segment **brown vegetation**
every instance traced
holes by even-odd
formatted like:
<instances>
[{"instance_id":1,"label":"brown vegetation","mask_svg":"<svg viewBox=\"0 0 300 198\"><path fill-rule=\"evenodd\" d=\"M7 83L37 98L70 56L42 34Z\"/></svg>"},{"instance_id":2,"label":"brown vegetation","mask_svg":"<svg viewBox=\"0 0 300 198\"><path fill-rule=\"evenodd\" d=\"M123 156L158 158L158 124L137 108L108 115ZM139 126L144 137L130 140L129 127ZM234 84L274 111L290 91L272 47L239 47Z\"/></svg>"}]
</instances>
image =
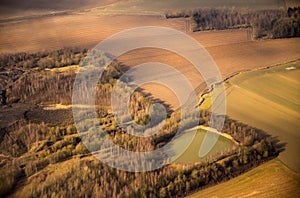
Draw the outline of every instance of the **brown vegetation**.
<instances>
[{"instance_id":1,"label":"brown vegetation","mask_svg":"<svg viewBox=\"0 0 300 198\"><path fill-rule=\"evenodd\" d=\"M230 179L257 165L278 155L282 148L273 138L261 131L227 118L222 132L230 134L239 144L224 153L212 156L205 162L174 167L168 166L158 170L145 173L128 173L114 169L90 157L87 150L80 140L75 127L66 115L72 113L69 111L62 113L58 110L52 110L54 114L34 106L24 112L24 117L17 118L15 123L2 128L0 145L1 151L0 162L1 180L0 191L1 195L11 194L17 197L20 192L23 196L95 196L116 197L120 196L133 197L149 196L154 197L167 197L182 196L189 192ZM8 95L12 97L20 96L19 101L36 104L56 101L57 95L52 96L47 93L55 93L59 90L63 90L64 98L68 99L69 87L73 84L74 70L65 73L32 69L28 73L23 75L12 84L13 89ZM168 118L165 125L156 135L149 138L143 138L133 137L117 126L115 120L107 108L102 104L98 115L100 124L108 136L117 144L129 150L148 151L164 145L174 136L179 124L179 113L174 113ZM147 117L150 101L145 98L137 91L130 100L131 114L134 120L144 125L147 121ZM99 89L97 97L99 102L107 103L116 75L120 75L118 64L114 63L107 69ZM200 120L195 120L193 115L187 117L181 125L187 129L195 124L209 125L210 113L202 111ZM94 144L93 151L101 149L101 138L96 138L98 133L88 133L87 137ZM13 106L0 108L2 115L8 107L13 111ZM25 84L31 84L30 89L21 87ZM60 119L63 123L63 127L58 124L56 119ZM22 79L26 79L26 83L21 83ZM45 76L46 80L40 81ZM66 166L69 168L58 168Z\"/></svg>"}]
</instances>

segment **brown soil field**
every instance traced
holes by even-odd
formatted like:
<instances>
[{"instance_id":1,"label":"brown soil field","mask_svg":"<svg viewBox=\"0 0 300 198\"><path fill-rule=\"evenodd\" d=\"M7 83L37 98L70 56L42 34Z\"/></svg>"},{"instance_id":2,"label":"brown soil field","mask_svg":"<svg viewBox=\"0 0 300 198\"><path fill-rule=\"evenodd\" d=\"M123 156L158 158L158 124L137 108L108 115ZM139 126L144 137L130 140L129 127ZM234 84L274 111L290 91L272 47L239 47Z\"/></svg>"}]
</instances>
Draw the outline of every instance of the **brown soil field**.
<instances>
[{"instance_id":1,"label":"brown soil field","mask_svg":"<svg viewBox=\"0 0 300 198\"><path fill-rule=\"evenodd\" d=\"M25 16L39 15L43 15L56 12L75 10L81 10L96 7L101 7L110 5L120 0L87 0L83 1L79 0L50 0L52 1L46 0L28 0L24 1L16 0L0 0L0 19L7 18L13 18Z\"/></svg>"},{"instance_id":2,"label":"brown soil field","mask_svg":"<svg viewBox=\"0 0 300 198\"><path fill-rule=\"evenodd\" d=\"M168 20L160 16L113 16L103 15L103 16L84 14L75 14L73 15L46 16L29 20L21 20L0 24L0 52L10 52L12 53L22 51L35 51L57 49L64 47L71 47L73 46L86 47L90 48L95 46L100 41L120 31L131 28L148 25L149 26L161 26L172 27L176 29L183 30L185 26L184 19L174 20Z\"/></svg>"},{"instance_id":3,"label":"brown soil field","mask_svg":"<svg viewBox=\"0 0 300 198\"><path fill-rule=\"evenodd\" d=\"M214 38L206 32L203 37L202 34L193 34L192 36L202 43L202 40L206 41L209 46L205 48L211 55L218 66L223 77L226 78L234 74L242 71L255 69L270 66L295 60L300 58L299 38L295 39L267 40L263 41L233 42L230 38L230 34L226 35L227 31L223 39L222 37L221 45L217 45L218 41L211 39L211 43L207 42L206 38L209 37ZM129 66L134 66L146 62L161 62L173 66L186 76L194 88L195 88L204 81L198 71L186 60L184 58L165 50L149 49L141 49L127 53L119 58L120 61ZM147 84L144 90L151 92L153 96L159 98L176 109L179 105L173 93L163 88L155 86L151 86ZM228 44L223 44L227 38L228 40Z\"/></svg>"},{"instance_id":4,"label":"brown soil field","mask_svg":"<svg viewBox=\"0 0 300 198\"><path fill-rule=\"evenodd\" d=\"M30 8L35 9L46 9L58 10L75 9L79 9L100 6L104 6L115 2L119 0L100 0L102 1L96 0L87 0L83 1L79 0L50 0L52 1L46 0L29 0L25 1L13 0L1 0L0 2L2 6L10 7L15 8L22 9L26 9Z\"/></svg>"},{"instance_id":5,"label":"brown soil field","mask_svg":"<svg viewBox=\"0 0 300 198\"><path fill-rule=\"evenodd\" d=\"M0 24L0 52L5 53L12 53L22 51L35 51L56 49L64 47L72 47L77 46L91 48L104 39L122 30L142 26L161 26L170 27L184 32L186 29L186 19L166 19L161 16L105 15L81 14L73 14L69 15L46 16L36 19L27 19L6 23ZM203 45L211 55L217 64L224 78L241 71L270 66L291 61L300 58L299 38L293 39L285 39L253 41L246 30L228 30L224 31L216 31L189 33L189 35L193 37ZM120 61L129 66L133 66L147 62L161 62L173 66L187 77L194 88L203 82L201 75L197 72L189 62L183 58L166 50L154 49L139 49L127 53L118 58ZM143 88L154 96L171 105L172 108L177 108L179 104L173 92L162 86L146 84Z\"/></svg>"}]
</instances>

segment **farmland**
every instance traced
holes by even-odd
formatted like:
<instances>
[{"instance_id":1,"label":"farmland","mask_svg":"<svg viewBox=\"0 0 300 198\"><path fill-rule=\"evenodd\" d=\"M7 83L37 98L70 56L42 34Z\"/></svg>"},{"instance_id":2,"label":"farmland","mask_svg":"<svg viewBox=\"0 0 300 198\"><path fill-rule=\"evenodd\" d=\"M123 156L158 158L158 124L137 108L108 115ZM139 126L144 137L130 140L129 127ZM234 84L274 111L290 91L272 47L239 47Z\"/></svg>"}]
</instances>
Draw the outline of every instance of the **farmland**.
<instances>
[{"instance_id":1,"label":"farmland","mask_svg":"<svg viewBox=\"0 0 300 198\"><path fill-rule=\"evenodd\" d=\"M132 16L106 16L88 15L73 14L69 15L47 16L32 19L22 19L10 22L1 23L0 34L1 32L0 41L0 46L1 52L20 52L24 51L29 52L33 52L45 50L59 49L65 47L82 47L91 48L104 39L122 30L145 25L172 27L176 29L183 29L184 28L182 20L167 20L160 16L142 16L138 17Z\"/></svg>"},{"instance_id":2,"label":"farmland","mask_svg":"<svg viewBox=\"0 0 300 198\"><path fill-rule=\"evenodd\" d=\"M73 0L44 0L42 5L39 0L17 1L2 0L0 8L0 79L5 81L5 88L0 99L5 98L6 102L0 101L0 197L44 197L181 197L195 193L192 197L299 197L300 191L300 159L298 154L300 141L299 129L300 111L300 38L276 39L266 39L274 37L264 37L255 41L253 26L241 26L223 30L203 29L199 32L193 32L193 16L185 18L167 18L166 13L189 12L193 9L227 9L230 14L235 15L233 10L254 11L268 9L276 9L287 10L287 6L299 6L298 0L214 0L210 1L204 0L89 0L85 1ZM127 122L125 127L119 125L111 109L111 93L117 80L127 69L146 62L159 62L172 66L185 76L198 93L202 92L203 78L190 62L178 54L163 49L145 48L129 51L119 57L105 69L104 74L96 86L95 104L98 124L105 133L101 134L86 124L81 131L75 125L72 110L77 108L83 111L80 120L84 120L85 114L84 109L88 109L92 106L82 104L72 105L72 92L79 65L93 47L105 39L121 31L142 26L159 26L172 28L185 33L200 43L211 56L217 65L223 78L227 94L227 114L223 128L215 146L206 156L201 158L199 152L206 135L215 135L217 130L209 127L216 120L211 120L209 93L204 95L205 100L201 107L200 118L195 118L193 112L184 119L180 119L180 106L175 93L166 86L153 83L144 84L131 95L128 104L130 113L122 115L122 121ZM152 137L140 138L129 134L131 119L139 125L145 125L151 121L149 114L153 102L161 102L166 105L169 111L163 126ZM119 155L119 149L116 153L102 141L106 138L125 150L139 153L158 150L171 141L179 127L185 127L184 133L171 144L171 152L167 153L160 152L151 158L152 162L148 163L141 160L136 163L128 159L129 154ZM180 157L169 165L150 171L153 165L172 159L173 155L182 151L184 143L191 138L191 129L198 129L192 142ZM130 171L137 171L141 164L142 172L128 172L114 168L114 164L121 164ZM113 167L94 157L101 156L113 163ZM245 20L238 15L229 19L230 23ZM162 71L155 76L157 79L169 73ZM175 40L176 45L188 46L184 42ZM223 20L223 15L217 17L219 22ZM164 159L160 162L156 162L158 156ZM86 85L84 93L88 93L88 83ZM125 40L119 45L128 45ZM157 116L162 112L158 111L153 114ZM121 92L117 98L123 98ZM142 130L147 134L152 131ZM89 148L85 141L89 141ZM262 18L267 17L267 12Z\"/></svg>"},{"instance_id":3,"label":"farmland","mask_svg":"<svg viewBox=\"0 0 300 198\"><path fill-rule=\"evenodd\" d=\"M186 31L186 19L166 19L160 16L148 16L142 15L138 17L130 15L118 15L110 16L106 15L84 14L72 14L70 15L47 16L37 19L25 20L21 22L9 22L1 24L5 27L0 29L0 52L4 53L19 52L25 51L30 52L59 49L63 47L84 47L91 48L104 39L122 30L136 27L146 25L170 27L182 31ZM298 46L300 38L288 39L253 41L249 35L249 31L245 29L239 30L231 30L188 33L205 47L219 67L220 71L224 78L241 71L259 68L287 62L294 60L299 58L300 50ZM178 55L165 50L155 49L139 49L128 52L117 59L121 62L130 67L146 62L161 62L173 66L185 75L194 88L203 82L202 77L188 61ZM143 87L145 91L152 94L154 98L159 98L174 109L178 108L179 104L175 95L164 87L148 84Z\"/></svg>"},{"instance_id":4,"label":"farmland","mask_svg":"<svg viewBox=\"0 0 300 198\"><path fill-rule=\"evenodd\" d=\"M289 166L295 170L299 171L300 164L298 152L300 141L299 143L300 113L300 92L299 87L300 83L299 79L300 71L300 61L271 68L243 73L229 80L229 84L227 101L228 112L227 113L230 117L264 130L275 136L278 136L280 140L286 143L286 151L280 155L280 159Z\"/></svg>"},{"instance_id":5,"label":"farmland","mask_svg":"<svg viewBox=\"0 0 300 198\"><path fill-rule=\"evenodd\" d=\"M253 9L278 8L286 5L280 0L261 0L263 1L253 0L249 1L243 0L232 0L228 1L216 0L209 1L201 0L189 0L185 1L175 0L166 0L162 1L156 0L141 0L137 1L133 0L124 1L109 5L104 8L96 9L92 9L91 12L105 14L164 14L164 12L171 10L176 10L193 9L203 7L240 7Z\"/></svg>"},{"instance_id":6,"label":"farmland","mask_svg":"<svg viewBox=\"0 0 300 198\"><path fill-rule=\"evenodd\" d=\"M300 175L292 171L287 167L278 159L274 159L238 177L231 180L198 192L190 196L191 198L210 197L275 197L297 197L300 193L299 189L300 183Z\"/></svg>"},{"instance_id":7,"label":"farmland","mask_svg":"<svg viewBox=\"0 0 300 198\"><path fill-rule=\"evenodd\" d=\"M225 78L242 71L260 68L275 65L279 63L283 63L300 58L300 50L298 46L299 38L293 39L268 40L266 41L247 41L246 31L220 31L225 35L222 38L221 33L196 33L191 35L201 43L205 43L207 51L209 52L217 64L222 75ZM146 62L160 62L171 65L184 74L194 88L195 88L204 81L201 76L189 61L183 58L166 50L150 49L133 50L118 58L120 61L129 66L134 66ZM146 90L158 98L174 107L178 107L178 102L176 102L176 98L167 92L158 91L155 86L151 86L147 85ZM231 34L235 35L231 41Z\"/></svg>"},{"instance_id":8,"label":"farmland","mask_svg":"<svg viewBox=\"0 0 300 198\"><path fill-rule=\"evenodd\" d=\"M48 1L30 0L26 1L10 0L1 0L0 15L2 19L7 19L25 17L36 15L44 15L69 11L81 9L85 9L95 7L99 7L108 5L117 1L118 0L100 0L102 1L94 0L87 0L83 1L75 0L60 0Z\"/></svg>"}]
</instances>

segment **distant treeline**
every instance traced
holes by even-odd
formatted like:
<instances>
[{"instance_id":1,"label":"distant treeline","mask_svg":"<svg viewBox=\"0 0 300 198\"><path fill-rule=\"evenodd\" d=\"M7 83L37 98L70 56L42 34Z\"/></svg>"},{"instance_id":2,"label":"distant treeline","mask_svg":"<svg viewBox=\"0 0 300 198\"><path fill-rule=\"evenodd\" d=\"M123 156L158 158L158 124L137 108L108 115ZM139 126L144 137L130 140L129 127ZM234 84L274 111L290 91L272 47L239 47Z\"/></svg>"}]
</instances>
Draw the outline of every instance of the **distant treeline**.
<instances>
[{"instance_id":1,"label":"distant treeline","mask_svg":"<svg viewBox=\"0 0 300 198\"><path fill-rule=\"evenodd\" d=\"M282 10L267 10L253 11L238 9L230 9L226 8L220 9L202 9L187 11L181 11L165 13L167 18L187 17L191 17L192 19L191 27L192 31L215 30L219 30L241 28L253 28L253 36L256 38L281 38L300 37L300 7L296 7L294 8L289 8L286 11Z\"/></svg>"},{"instance_id":2,"label":"distant treeline","mask_svg":"<svg viewBox=\"0 0 300 198\"><path fill-rule=\"evenodd\" d=\"M47 68L55 68L67 66L72 65L78 65L83 58L86 54L87 53L87 49L74 48L66 48L58 50L30 53L22 52L14 54L0 54L0 68L12 66L25 69L38 67L42 69Z\"/></svg>"}]
</instances>

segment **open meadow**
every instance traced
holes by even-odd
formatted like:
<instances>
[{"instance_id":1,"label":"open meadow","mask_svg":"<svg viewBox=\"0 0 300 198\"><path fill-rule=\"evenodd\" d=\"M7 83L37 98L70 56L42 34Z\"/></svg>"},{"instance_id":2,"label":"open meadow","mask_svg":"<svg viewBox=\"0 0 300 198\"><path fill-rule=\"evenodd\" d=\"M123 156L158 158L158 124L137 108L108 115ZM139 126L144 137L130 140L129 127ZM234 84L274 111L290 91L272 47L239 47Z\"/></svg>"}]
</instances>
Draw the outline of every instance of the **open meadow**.
<instances>
[{"instance_id":1,"label":"open meadow","mask_svg":"<svg viewBox=\"0 0 300 198\"><path fill-rule=\"evenodd\" d=\"M196 133L194 138L192 142L185 152L178 158L174 162L180 164L185 164L199 162L204 162L210 157L214 155L220 155L221 152L224 152L226 149L230 149L233 145L234 147L234 142L229 139L222 136L219 136L217 142L210 152L204 157L202 159L199 155L200 148L205 137L206 133L211 133L213 132L199 129ZM186 133L181 136L172 143L172 148L176 154L181 151L183 150L182 145L184 145L183 142L187 140L193 133L187 131Z\"/></svg>"}]
</instances>

